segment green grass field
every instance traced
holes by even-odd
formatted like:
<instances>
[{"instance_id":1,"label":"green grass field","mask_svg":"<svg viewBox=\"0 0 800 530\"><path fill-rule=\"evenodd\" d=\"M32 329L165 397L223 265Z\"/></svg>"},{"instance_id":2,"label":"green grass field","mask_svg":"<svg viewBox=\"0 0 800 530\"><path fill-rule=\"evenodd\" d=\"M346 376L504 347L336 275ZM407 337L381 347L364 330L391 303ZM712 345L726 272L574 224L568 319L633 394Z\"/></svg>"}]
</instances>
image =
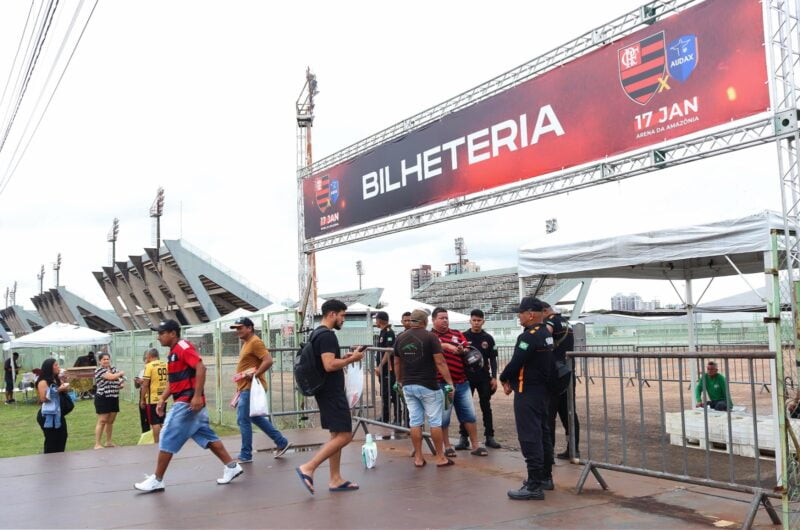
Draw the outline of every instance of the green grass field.
<instances>
[{"instance_id":1,"label":"green grass field","mask_svg":"<svg viewBox=\"0 0 800 530\"><path fill-rule=\"evenodd\" d=\"M10 405L0 404L0 457L7 457L42 454L44 437L35 417L40 405L19 401ZM94 433L96 418L93 400L78 400L74 410L67 416L68 436L67 451L90 449L94 446ZM120 411L114 424L113 441L117 446L137 444L141 434L138 408L133 403L120 400ZM236 429L214 425L215 430L220 437L239 433Z\"/></svg>"}]
</instances>

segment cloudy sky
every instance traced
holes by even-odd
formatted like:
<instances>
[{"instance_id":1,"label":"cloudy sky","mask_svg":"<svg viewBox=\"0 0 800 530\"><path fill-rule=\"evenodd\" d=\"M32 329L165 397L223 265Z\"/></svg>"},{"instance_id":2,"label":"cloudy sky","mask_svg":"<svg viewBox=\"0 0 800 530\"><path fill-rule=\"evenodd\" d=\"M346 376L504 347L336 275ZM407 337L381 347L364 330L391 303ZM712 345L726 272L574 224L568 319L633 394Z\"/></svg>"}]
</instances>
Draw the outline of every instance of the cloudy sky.
<instances>
[{"instance_id":1,"label":"cloudy sky","mask_svg":"<svg viewBox=\"0 0 800 530\"><path fill-rule=\"evenodd\" d=\"M0 291L18 281L17 301L30 307L29 298L38 292L37 271L46 265L45 287L54 285L51 263L62 253L61 284L93 302L108 306L91 273L108 263L106 236L114 216L121 220L118 257L141 253L152 239L148 209L159 185L167 190L163 237L183 237L263 288L276 299L297 298L295 101L304 81L305 68L310 65L320 81L314 135L314 154L322 157L526 61L638 5L641 0L579 1L569 4L537 2L408 1L404 2L122 1L100 1L48 111L9 184L0 195ZM357 288L356 259L365 262L365 285L408 296L408 269L425 262L439 268L453 259L453 238L463 236L472 259L485 269L514 266L520 245L543 238L545 219L557 217L560 230L550 238L595 237L730 218L765 209L781 209L774 145L686 166L320 253L317 260L320 292ZM31 4L21 0L0 3L0 84L11 68ZM55 17L52 37L36 70L40 80L47 75L73 13L78 12L72 43L94 3L64 0ZM627 282L597 281L587 307L606 307L616 291L637 291L645 298L679 301L665 282ZM1 181L30 117L35 126L37 87L34 82L0 156ZM709 300L748 289L739 279L716 281L706 296ZM11 98L0 104L0 113L7 114Z\"/></svg>"}]
</instances>

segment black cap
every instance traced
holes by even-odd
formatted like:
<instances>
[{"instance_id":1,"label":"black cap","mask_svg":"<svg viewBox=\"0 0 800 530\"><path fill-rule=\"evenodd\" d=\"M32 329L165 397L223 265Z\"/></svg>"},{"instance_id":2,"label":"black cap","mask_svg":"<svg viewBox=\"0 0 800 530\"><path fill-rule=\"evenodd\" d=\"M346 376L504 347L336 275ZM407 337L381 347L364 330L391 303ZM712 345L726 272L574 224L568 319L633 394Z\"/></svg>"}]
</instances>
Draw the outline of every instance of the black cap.
<instances>
[{"instance_id":1,"label":"black cap","mask_svg":"<svg viewBox=\"0 0 800 530\"><path fill-rule=\"evenodd\" d=\"M252 320L247 317L238 317L230 327L231 329L235 329L243 326L247 327L254 328L254 324Z\"/></svg>"},{"instance_id":2,"label":"black cap","mask_svg":"<svg viewBox=\"0 0 800 530\"><path fill-rule=\"evenodd\" d=\"M519 304L517 312L519 313L527 311L531 311L540 312L545 309L545 303L537 298L533 297L524 297Z\"/></svg>"},{"instance_id":3,"label":"black cap","mask_svg":"<svg viewBox=\"0 0 800 530\"><path fill-rule=\"evenodd\" d=\"M375 318L376 320L380 320L388 322L389 320L389 316L387 312L383 311L378 311L380 312L375 313Z\"/></svg>"},{"instance_id":4,"label":"black cap","mask_svg":"<svg viewBox=\"0 0 800 530\"><path fill-rule=\"evenodd\" d=\"M168 332L172 331L179 332L180 330L180 325L177 321L170 319L163 321L161 321L156 329L157 332Z\"/></svg>"}]
</instances>

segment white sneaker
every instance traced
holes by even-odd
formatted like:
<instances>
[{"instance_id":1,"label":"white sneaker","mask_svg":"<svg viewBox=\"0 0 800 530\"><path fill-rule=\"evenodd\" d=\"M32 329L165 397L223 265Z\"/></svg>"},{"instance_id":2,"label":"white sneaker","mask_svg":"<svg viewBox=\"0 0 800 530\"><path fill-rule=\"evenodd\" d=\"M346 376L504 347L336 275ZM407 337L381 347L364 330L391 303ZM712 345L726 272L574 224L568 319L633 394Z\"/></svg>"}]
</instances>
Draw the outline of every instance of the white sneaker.
<instances>
[{"instance_id":1,"label":"white sneaker","mask_svg":"<svg viewBox=\"0 0 800 530\"><path fill-rule=\"evenodd\" d=\"M158 481L155 475L146 475L146 479L144 481L134 484L134 488L140 491L149 492L164 491L165 485L163 480Z\"/></svg>"},{"instance_id":2,"label":"white sneaker","mask_svg":"<svg viewBox=\"0 0 800 530\"><path fill-rule=\"evenodd\" d=\"M234 479L243 473L243 468L237 462L235 467L231 468L226 465L224 468L224 473L222 478L217 479L217 484L221 485L230 483Z\"/></svg>"}]
</instances>

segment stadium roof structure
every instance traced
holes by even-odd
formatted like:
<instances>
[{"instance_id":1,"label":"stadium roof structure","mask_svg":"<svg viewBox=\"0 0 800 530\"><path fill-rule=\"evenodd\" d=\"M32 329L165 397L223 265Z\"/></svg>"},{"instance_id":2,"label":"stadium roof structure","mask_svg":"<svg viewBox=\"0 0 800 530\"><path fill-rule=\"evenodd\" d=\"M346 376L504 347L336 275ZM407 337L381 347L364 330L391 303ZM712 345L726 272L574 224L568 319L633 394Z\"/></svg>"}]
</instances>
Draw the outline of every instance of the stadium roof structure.
<instances>
[{"instance_id":1,"label":"stadium roof structure","mask_svg":"<svg viewBox=\"0 0 800 530\"><path fill-rule=\"evenodd\" d=\"M337 299L349 306L358 303L375 308L379 303L384 290L383 288L368 288L358 290L344 291L332 293L321 294L317 295L324 300Z\"/></svg>"},{"instance_id":2,"label":"stadium roof structure","mask_svg":"<svg viewBox=\"0 0 800 530\"><path fill-rule=\"evenodd\" d=\"M34 332L44 327L46 323L36 311L24 309L21 305L13 305L0 310L0 320L7 329L17 337Z\"/></svg>"},{"instance_id":3,"label":"stadium roof structure","mask_svg":"<svg viewBox=\"0 0 800 530\"><path fill-rule=\"evenodd\" d=\"M110 332L121 331L125 329L123 322L118 315L111 311L100 308L68 290L62 286L48 290L31 298L38 313L47 325L56 322L81 326L100 332Z\"/></svg>"},{"instance_id":4,"label":"stadium roof structure","mask_svg":"<svg viewBox=\"0 0 800 530\"><path fill-rule=\"evenodd\" d=\"M93 273L98 283L127 330L146 329L157 326L162 319L174 319L185 325L197 325L217 319L240 308L253 312L272 303L267 297L261 294L244 279L206 254L183 240L164 240L161 249L145 248L145 254L138 256L129 256L129 261L118 261Z\"/></svg>"}]
</instances>

